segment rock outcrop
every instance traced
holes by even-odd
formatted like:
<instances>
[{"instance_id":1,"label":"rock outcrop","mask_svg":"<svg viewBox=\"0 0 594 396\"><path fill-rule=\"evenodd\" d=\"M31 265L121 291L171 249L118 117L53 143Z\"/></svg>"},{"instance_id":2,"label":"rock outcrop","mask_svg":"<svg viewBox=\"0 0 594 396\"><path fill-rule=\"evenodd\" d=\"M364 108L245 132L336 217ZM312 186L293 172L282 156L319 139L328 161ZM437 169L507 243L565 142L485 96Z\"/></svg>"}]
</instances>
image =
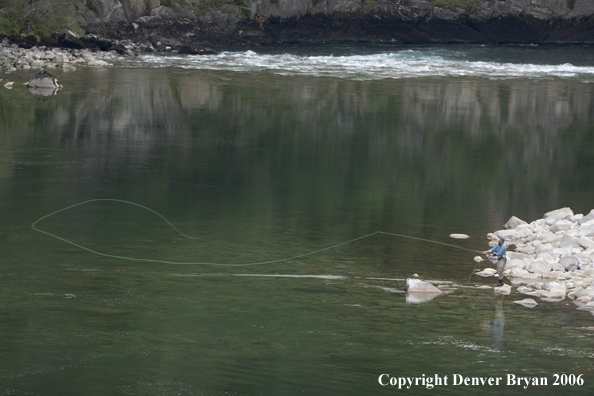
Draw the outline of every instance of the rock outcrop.
<instances>
[{"instance_id":1,"label":"rock outcrop","mask_svg":"<svg viewBox=\"0 0 594 396\"><path fill-rule=\"evenodd\" d=\"M586 0L248 0L86 0L77 2L76 8L86 34L79 37L67 28L48 37L32 32L15 32L10 36L11 42L27 47L41 46L109 51L116 50L120 55L134 50L128 45L119 45L120 40L131 40L139 45L141 51L163 51L180 50L189 54L212 54L209 46L226 45L356 43L568 43L594 44L594 2Z\"/></svg>"},{"instance_id":2,"label":"rock outcrop","mask_svg":"<svg viewBox=\"0 0 594 396\"><path fill-rule=\"evenodd\" d=\"M160 43L163 48L187 45L305 43L353 42L418 43L594 43L594 2L587 0L359 0L189 0L184 2L151 0L90 0L81 3L80 11L86 22L87 31L101 34L105 37L127 38L137 41L149 41L154 45Z\"/></svg>"}]
</instances>

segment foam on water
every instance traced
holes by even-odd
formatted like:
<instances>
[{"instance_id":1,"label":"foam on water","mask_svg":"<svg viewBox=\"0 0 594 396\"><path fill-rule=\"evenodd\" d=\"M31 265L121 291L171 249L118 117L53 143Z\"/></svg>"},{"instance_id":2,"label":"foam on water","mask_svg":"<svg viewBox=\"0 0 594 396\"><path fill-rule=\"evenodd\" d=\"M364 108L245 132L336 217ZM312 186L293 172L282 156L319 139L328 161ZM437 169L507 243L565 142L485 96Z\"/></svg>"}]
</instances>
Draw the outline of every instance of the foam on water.
<instances>
[{"instance_id":1,"label":"foam on water","mask_svg":"<svg viewBox=\"0 0 594 396\"><path fill-rule=\"evenodd\" d=\"M215 56L155 55L143 55L141 66L166 67L175 67L202 70L218 70L244 72L270 72L281 75L303 75L325 77L347 78L357 80L371 80L428 77L479 77L496 79L525 78L541 79L546 78L576 78L583 81L594 81L594 67L586 66L575 66L569 63L557 64L540 64L525 62L531 58L527 56L513 62L507 61L502 57L500 61L489 60L485 53L474 53L469 56L458 51L429 49L402 50L387 52L344 55L304 55L293 53L278 53L274 54L258 53L250 50L242 51L225 51Z\"/></svg>"}]
</instances>

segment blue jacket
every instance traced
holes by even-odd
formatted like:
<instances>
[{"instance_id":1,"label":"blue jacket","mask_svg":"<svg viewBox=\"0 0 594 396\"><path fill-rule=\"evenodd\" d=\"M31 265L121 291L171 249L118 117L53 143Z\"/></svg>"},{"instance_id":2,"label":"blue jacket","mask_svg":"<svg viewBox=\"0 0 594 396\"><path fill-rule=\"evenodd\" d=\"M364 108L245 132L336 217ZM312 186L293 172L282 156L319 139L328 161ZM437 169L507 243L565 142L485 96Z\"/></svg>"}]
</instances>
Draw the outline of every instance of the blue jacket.
<instances>
[{"instance_id":1,"label":"blue jacket","mask_svg":"<svg viewBox=\"0 0 594 396\"><path fill-rule=\"evenodd\" d=\"M491 249L492 253L496 255L499 258L506 255L507 248L505 244L503 242L501 245L497 245Z\"/></svg>"}]
</instances>

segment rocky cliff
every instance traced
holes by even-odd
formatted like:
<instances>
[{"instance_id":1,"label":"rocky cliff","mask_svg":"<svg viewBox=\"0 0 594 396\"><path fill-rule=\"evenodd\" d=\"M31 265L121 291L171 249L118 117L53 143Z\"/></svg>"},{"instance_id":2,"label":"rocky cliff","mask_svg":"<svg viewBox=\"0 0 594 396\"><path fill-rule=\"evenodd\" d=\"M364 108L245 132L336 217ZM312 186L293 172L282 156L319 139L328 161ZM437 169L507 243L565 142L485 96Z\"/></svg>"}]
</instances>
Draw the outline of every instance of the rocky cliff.
<instances>
[{"instance_id":1,"label":"rocky cliff","mask_svg":"<svg viewBox=\"0 0 594 396\"><path fill-rule=\"evenodd\" d=\"M147 40L160 45L201 44L239 44L311 43L346 42L407 43L594 43L594 1L588 0L81 0L79 11L86 22L86 31L107 37L127 38L138 41Z\"/></svg>"}]
</instances>

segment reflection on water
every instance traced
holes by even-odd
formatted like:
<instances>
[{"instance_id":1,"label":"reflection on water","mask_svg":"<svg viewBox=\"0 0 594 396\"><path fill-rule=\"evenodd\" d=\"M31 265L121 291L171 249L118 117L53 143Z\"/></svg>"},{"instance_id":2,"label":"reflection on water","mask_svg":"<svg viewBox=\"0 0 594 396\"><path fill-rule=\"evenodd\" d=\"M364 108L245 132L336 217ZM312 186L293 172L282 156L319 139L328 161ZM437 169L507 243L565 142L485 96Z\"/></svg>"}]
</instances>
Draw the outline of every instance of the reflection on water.
<instances>
[{"instance_id":1,"label":"reflection on water","mask_svg":"<svg viewBox=\"0 0 594 396\"><path fill-rule=\"evenodd\" d=\"M397 376L442 375L491 376L511 373L541 376L561 372L584 373L587 382L571 394L592 394L591 314L579 311L568 301L541 303L531 310L513 303L518 295L500 296L474 287L480 279L467 280L475 265L472 252L381 233L328 251L321 249L380 230L448 243L453 232L472 236L455 244L474 251L485 245L484 234L502 226L512 214L529 221L556 207L569 206L576 212L588 212L592 207L594 149L592 87L575 80L493 80L466 78L365 81L163 68L87 70L57 76L65 88L49 100L37 101L26 89L0 90L0 306L0 394L389 394L395 391L377 385L377 376L387 372ZM179 266L104 258L30 230L33 221L70 205L98 198L123 199L154 209L185 233L202 239L181 238L160 218L138 207L97 202L44 219L43 229L91 249L114 255L188 262L258 262L320 250L318 254L259 267L239 268ZM403 292L406 279L416 272L423 279L447 282L447 292L422 304L408 304ZM526 389L497 388L511 394L555 394L555 389ZM468 388L440 388L440 394L468 394ZM472 394L491 394L494 389L473 387Z\"/></svg>"},{"instance_id":2,"label":"reflection on water","mask_svg":"<svg viewBox=\"0 0 594 396\"><path fill-rule=\"evenodd\" d=\"M504 332L505 318L503 306L503 298L499 297L495 309L495 316L491 326L491 334L493 338L494 344L494 348L498 351L503 351L503 338Z\"/></svg>"}]
</instances>

